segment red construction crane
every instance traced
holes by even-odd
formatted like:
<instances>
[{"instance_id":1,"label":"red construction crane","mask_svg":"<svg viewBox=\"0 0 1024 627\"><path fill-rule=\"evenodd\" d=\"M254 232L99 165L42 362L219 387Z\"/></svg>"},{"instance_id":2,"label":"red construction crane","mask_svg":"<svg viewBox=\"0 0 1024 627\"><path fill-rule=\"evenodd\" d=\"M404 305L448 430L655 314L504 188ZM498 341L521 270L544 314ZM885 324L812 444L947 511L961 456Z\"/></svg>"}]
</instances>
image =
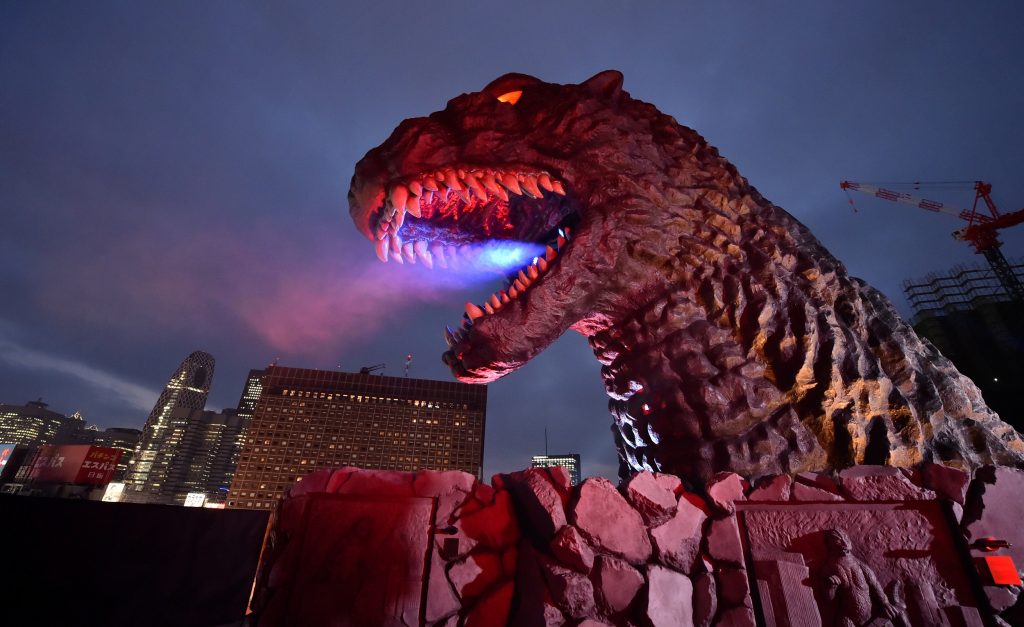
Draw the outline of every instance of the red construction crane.
<instances>
[{"instance_id":1,"label":"red construction crane","mask_svg":"<svg viewBox=\"0 0 1024 627\"><path fill-rule=\"evenodd\" d=\"M930 211L950 214L967 221L967 226L954 232L954 238L969 242L977 252L984 255L1009 296L1017 301L1024 301L1024 288L1009 263L1000 251L1001 243L997 237L997 230L1024 223L1024 209L1004 214L1000 213L990 195L991 184L980 181L973 182L975 197L971 210L952 207L940 202L919 198L904 192L891 191L871 184L849 181L841 181L840 186L844 191L855 190L886 200L912 205ZM990 215L978 212L979 200L983 201ZM913 183L915 190L926 184ZM850 198L851 207L854 201Z\"/></svg>"}]
</instances>

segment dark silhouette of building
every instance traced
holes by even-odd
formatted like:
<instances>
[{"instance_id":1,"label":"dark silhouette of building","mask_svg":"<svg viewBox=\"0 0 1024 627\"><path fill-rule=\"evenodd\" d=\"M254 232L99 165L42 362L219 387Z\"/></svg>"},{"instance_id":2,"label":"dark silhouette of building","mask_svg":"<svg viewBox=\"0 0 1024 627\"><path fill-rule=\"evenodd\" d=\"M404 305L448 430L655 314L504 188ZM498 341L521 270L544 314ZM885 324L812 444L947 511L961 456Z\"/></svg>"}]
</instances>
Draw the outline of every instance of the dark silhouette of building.
<instances>
[{"instance_id":1,"label":"dark silhouette of building","mask_svg":"<svg viewBox=\"0 0 1024 627\"><path fill-rule=\"evenodd\" d=\"M195 412L203 412L214 374L215 360L209 353L197 351L189 355L175 371L164 390L159 397L144 426L139 446L129 465L126 481L126 500L136 502L172 502L180 490L178 483L169 483L169 476L189 421Z\"/></svg>"},{"instance_id":2,"label":"dark silhouette of building","mask_svg":"<svg viewBox=\"0 0 1024 627\"><path fill-rule=\"evenodd\" d=\"M270 508L288 485L319 468L349 466L373 469L417 470L422 469L461 470L481 476L487 387L460 383L374 375L367 372L355 373L270 366L262 378L262 389L228 498L228 508Z\"/></svg>"},{"instance_id":3,"label":"dark silhouette of building","mask_svg":"<svg viewBox=\"0 0 1024 627\"><path fill-rule=\"evenodd\" d=\"M579 485L581 479L580 454L550 454L532 456L531 468L564 467L569 473L572 486Z\"/></svg>"},{"instance_id":4,"label":"dark silhouette of building","mask_svg":"<svg viewBox=\"0 0 1024 627\"><path fill-rule=\"evenodd\" d=\"M122 454L118 462L112 481L117 482L123 481L127 473L129 464L140 442L142 434L141 430L132 428L112 427L101 431L95 427L87 427L78 433L74 439L74 443L92 444L96 446L118 449Z\"/></svg>"},{"instance_id":5,"label":"dark silhouette of building","mask_svg":"<svg viewBox=\"0 0 1024 627\"><path fill-rule=\"evenodd\" d=\"M46 444L60 443L72 441L76 433L84 428L85 424L78 413L68 416L48 409L48 404L39 399L21 406L0 404L0 444L22 444L31 447L36 447Z\"/></svg>"},{"instance_id":6,"label":"dark silhouette of building","mask_svg":"<svg viewBox=\"0 0 1024 627\"><path fill-rule=\"evenodd\" d=\"M979 387L987 404L1018 431L1024 431L1024 404L1020 392L1024 387L1024 303L1007 295L998 279L988 266L959 266L945 274L931 274L921 279L904 281L903 289L914 311L912 323L918 334L928 339ZM1024 280L1024 262L1016 260L1010 264L1017 276Z\"/></svg>"}]
</instances>

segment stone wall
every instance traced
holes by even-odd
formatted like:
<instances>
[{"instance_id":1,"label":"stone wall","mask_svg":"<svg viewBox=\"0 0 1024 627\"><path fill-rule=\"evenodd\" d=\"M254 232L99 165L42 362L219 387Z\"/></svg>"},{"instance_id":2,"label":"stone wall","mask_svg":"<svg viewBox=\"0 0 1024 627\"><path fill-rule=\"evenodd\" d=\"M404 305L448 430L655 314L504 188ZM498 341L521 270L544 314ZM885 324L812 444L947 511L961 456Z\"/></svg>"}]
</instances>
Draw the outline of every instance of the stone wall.
<instances>
[{"instance_id":1,"label":"stone wall","mask_svg":"<svg viewBox=\"0 0 1024 627\"><path fill-rule=\"evenodd\" d=\"M1024 601L1018 604L1019 586L993 586L979 558L1003 553L1024 564L1023 515L1024 472L1004 468L979 470L973 483L959 470L927 465L913 471L881 466L857 466L834 475L813 473L768 477L753 486L736 474L717 474L700 493L685 489L678 477L642 472L618 488L604 478L591 478L574 488L562 468L532 469L493 477L491 486L460 472L403 473L346 468L317 472L292 486L278 507L256 586L254 625L288 625L300 571L311 498L437 499L428 562L410 561L411 575L427 583L410 591L394 590L386 604L391 614L377 624L467 626L520 625L694 625L753 626L758 611L768 625L820 625L843 607L825 597L829 587L841 598L844 584L829 583L826 529L842 529L851 540L853 559L877 577L883 590L873 603L916 624L981 625L983 615L999 611L1005 624L1024 624ZM323 624L354 624L350 617L330 616L340 612L330 598L304 596L304 616L323 617ZM981 537L1007 539L1015 546L989 553L968 550L967 544ZM345 582L377 576L327 556ZM408 537L421 537L431 531L409 517ZM977 563L979 577L966 577L964 564ZM346 542L360 544L361 537L347 536Z\"/></svg>"}]
</instances>

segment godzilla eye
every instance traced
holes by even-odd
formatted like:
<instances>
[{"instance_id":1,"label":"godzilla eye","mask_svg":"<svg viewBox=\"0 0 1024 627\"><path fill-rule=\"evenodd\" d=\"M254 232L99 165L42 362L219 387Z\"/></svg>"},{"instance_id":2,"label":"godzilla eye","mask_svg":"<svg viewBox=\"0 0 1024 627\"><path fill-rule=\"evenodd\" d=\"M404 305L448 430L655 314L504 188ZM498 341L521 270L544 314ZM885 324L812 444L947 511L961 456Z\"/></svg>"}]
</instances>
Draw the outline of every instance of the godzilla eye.
<instances>
[{"instance_id":1,"label":"godzilla eye","mask_svg":"<svg viewBox=\"0 0 1024 627\"><path fill-rule=\"evenodd\" d=\"M498 101L514 105L518 102L522 94L521 90L517 91L513 91L505 93L497 97Z\"/></svg>"}]
</instances>

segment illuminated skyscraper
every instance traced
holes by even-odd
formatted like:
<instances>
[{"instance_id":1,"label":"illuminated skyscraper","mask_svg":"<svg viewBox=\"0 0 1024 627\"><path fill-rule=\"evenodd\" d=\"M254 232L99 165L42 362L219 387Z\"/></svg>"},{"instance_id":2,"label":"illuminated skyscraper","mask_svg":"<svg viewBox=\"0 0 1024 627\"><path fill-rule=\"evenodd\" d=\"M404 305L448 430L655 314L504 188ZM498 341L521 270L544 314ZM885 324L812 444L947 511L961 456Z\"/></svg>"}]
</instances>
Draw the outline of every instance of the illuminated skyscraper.
<instances>
[{"instance_id":1,"label":"illuminated skyscraper","mask_svg":"<svg viewBox=\"0 0 1024 627\"><path fill-rule=\"evenodd\" d=\"M271 366L262 378L261 392L226 504L230 508L271 508L287 485L318 469L351 465L371 469L418 470L422 469L461 470L480 476L482 472L483 444L487 386L377 375Z\"/></svg>"},{"instance_id":2,"label":"illuminated skyscraper","mask_svg":"<svg viewBox=\"0 0 1024 627\"><path fill-rule=\"evenodd\" d=\"M249 421L255 413L262 389L262 384L266 371L254 369L249 372L246 383L237 407L237 414L243 417Z\"/></svg>"},{"instance_id":3,"label":"illuminated skyscraper","mask_svg":"<svg viewBox=\"0 0 1024 627\"><path fill-rule=\"evenodd\" d=\"M580 454L561 454L549 455L545 454L532 457L531 467L535 468L560 466L566 468L569 473L573 487L581 483Z\"/></svg>"},{"instance_id":4,"label":"illuminated skyscraper","mask_svg":"<svg viewBox=\"0 0 1024 627\"><path fill-rule=\"evenodd\" d=\"M34 446L66 442L84 427L84 422L78 413L68 416L47 409L48 405L40 399L36 401L31 401L22 406L0 404L0 443Z\"/></svg>"},{"instance_id":5,"label":"illuminated skyscraper","mask_svg":"<svg viewBox=\"0 0 1024 627\"><path fill-rule=\"evenodd\" d=\"M139 446L130 464L126 479L126 500L141 502L172 502L177 487L168 484L169 475L190 418L194 412L201 412L205 407L213 377L215 361L208 353L197 351L189 355L175 371L146 421Z\"/></svg>"}]
</instances>

